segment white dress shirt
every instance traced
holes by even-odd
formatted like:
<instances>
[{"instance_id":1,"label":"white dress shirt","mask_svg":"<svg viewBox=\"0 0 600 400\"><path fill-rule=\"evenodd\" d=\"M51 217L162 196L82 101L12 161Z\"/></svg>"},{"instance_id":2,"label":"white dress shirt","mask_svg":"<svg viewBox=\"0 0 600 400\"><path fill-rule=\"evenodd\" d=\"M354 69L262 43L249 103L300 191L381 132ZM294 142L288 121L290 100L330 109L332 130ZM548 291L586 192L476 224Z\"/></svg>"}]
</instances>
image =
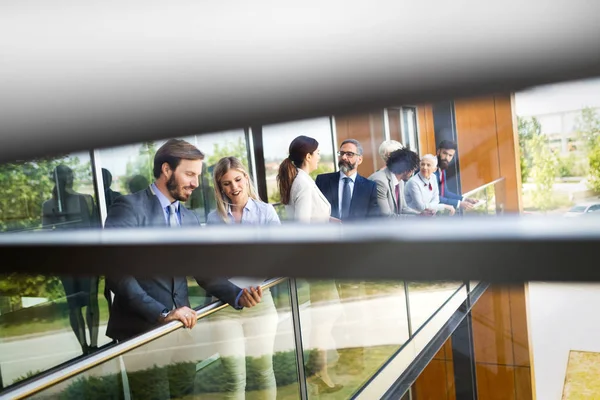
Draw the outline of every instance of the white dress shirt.
<instances>
[{"instance_id":1,"label":"white dress shirt","mask_svg":"<svg viewBox=\"0 0 600 400\"><path fill-rule=\"evenodd\" d=\"M349 184L351 197L352 198L355 180L357 176L357 172L349 176L346 176L341 170L339 173L340 175L338 191L338 206L339 206L338 210L340 210L340 214L341 214L342 206L343 192L344 184L344 178L348 177L350 180Z\"/></svg>"}]
</instances>

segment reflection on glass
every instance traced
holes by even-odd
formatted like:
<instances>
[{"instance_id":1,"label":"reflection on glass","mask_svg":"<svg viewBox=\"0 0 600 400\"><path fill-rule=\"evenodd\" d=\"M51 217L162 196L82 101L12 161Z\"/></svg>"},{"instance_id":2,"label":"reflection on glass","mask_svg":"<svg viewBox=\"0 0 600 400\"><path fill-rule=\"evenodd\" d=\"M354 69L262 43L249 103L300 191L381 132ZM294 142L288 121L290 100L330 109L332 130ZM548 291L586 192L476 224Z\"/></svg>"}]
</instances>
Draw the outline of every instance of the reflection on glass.
<instances>
[{"instance_id":1,"label":"reflection on glass","mask_svg":"<svg viewBox=\"0 0 600 400\"><path fill-rule=\"evenodd\" d=\"M319 148L321 157L318 168L310 174L314 180L318 174L335 171L335 163L334 151L332 143L332 135L330 117L319 118L264 126L263 131L264 152L266 176L266 183L269 203L280 203L280 198L276 178L280 164L288 155L289 146L293 139L298 136L303 135L316 139L319 143ZM282 207L277 210L282 211Z\"/></svg>"},{"instance_id":2,"label":"reflection on glass","mask_svg":"<svg viewBox=\"0 0 600 400\"><path fill-rule=\"evenodd\" d=\"M305 367L308 385L309 397L328 398L349 398L373 376L379 369L408 339L408 323L406 311L406 302L403 282L310 281L309 285L299 282L299 294L302 337L306 363ZM327 370L323 370L321 362L326 364ZM328 377L333 385L325 381ZM323 373L327 374L323 380Z\"/></svg>"},{"instance_id":3,"label":"reflection on glass","mask_svg":"<svg viewBox=\"0 0 600 400\"><path fill-rule=\"evenodd\" d=\"M456 291L462 284L462 282L444 281L436 281L432 282L409 282L408 287L410 310L411 323L412 333L415 334L423 325Z\"/></svg>"},{"instance_id":4,"label":"reflection on glass","mask_svg":"<svg viewBox=\"0 0 600 400\"><path fill-rule=\"evenodd\" d=\"M79 398L94 399L117 398L148 399L223 399L228 398L245 399L298 399L299 395L295 349L292 331L291 307L289 297L289 286L287 282L277 285L278 290L272 292L273 301L267 301L268 307L262 310L249 309L249 313L234 316L238 311L228 308L199 321L193 329L180 329L130 352L119 358L111 360L41 393L36 398ZM265 335L265 323L273 328Z\"/></svg>"}]
</instances>

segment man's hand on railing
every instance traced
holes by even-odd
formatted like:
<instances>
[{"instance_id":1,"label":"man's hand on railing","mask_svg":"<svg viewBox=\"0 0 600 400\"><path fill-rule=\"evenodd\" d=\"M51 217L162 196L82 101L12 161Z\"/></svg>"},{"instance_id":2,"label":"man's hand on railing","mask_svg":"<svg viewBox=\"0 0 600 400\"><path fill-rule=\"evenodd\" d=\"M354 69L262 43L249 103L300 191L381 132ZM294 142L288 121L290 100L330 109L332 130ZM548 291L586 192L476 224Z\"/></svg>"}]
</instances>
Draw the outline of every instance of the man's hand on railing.
<instances>
[{"instance_id":1,"label":"man's hand on railing","mask_svg":"<svg viewBox=\"0 0 600 400\"><path fill-rule=\"evenodd\" d=\"M160 320L161 323L166 323L177 320L181 321L185 327L190 329L194 327L197 323L197 319L196 312L192 309L186 306L184 306L171 311L166 317L161 317Z\"/></svg>"},{"instance_id":2,"label":"man's hand on railing","mask_svg":"<svg viewBox=\"0 0 600 400\"><path fill-rule=\"evenodd\" d=\"M243 292L239 300L239 305L249 308L255 306L262 301L262 289L259 285L255 288L251 287L250 289L243 289Z\"/></svg>"},{"instance_id":3,"label":"man's hand on railing","mask_svg":"<svg viewBox=\"0 0 600 400\"><path fill-rule=\"evenodd\" d=\"M459 208L465 210L469 210L473 209L474 206L473 205L474 203L469 202L471 201L467 201L472 199L462 199L464 200L460 201Z\"/></svg>"}]
</instances>

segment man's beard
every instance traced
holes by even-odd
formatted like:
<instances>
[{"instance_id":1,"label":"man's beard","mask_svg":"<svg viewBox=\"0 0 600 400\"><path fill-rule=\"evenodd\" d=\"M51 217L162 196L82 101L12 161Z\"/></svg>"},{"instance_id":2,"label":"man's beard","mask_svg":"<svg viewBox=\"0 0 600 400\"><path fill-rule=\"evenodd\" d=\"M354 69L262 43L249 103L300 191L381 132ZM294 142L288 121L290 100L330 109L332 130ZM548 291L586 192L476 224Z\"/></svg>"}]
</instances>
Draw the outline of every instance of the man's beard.
<instances>
[{"instance_id":1,"label":"man's beard","mask_svg":"<svg viewBox=\"0 0 600 400\"><path fill-rule=\"evenodd\" d=\"M345 173L355 169L356 167L356 163L354 163L354 164L349 161L340 160L338 163L338 166L341 171Z\"/></svg>"},{"instance_id":2,"label":"man's beard","mask_svg":"<svg viewBox=\"0 0 600 400\"><path fill-rule=\"evenodd\" d=\"M187 201L190 196L181 190L186 188L181 188L180 189L179 184L175 178L175 177L174 173L168 180L166 184L167 189L172 197L177 200L183 202ZM191 189L193 188L188 188Z\"/></svg>"},{"instance_id":3,"label":"man's beard","mask_svg":"<svg viewBox=\"0 0 600 400\"><path fill-rule=\"evenodd\" d=\"M441 159L438 155L437 160L438 158L438 165L440 169L445 170L449 166L449 162L445 160L441 160Z\"/></svg>"}]
</instances>

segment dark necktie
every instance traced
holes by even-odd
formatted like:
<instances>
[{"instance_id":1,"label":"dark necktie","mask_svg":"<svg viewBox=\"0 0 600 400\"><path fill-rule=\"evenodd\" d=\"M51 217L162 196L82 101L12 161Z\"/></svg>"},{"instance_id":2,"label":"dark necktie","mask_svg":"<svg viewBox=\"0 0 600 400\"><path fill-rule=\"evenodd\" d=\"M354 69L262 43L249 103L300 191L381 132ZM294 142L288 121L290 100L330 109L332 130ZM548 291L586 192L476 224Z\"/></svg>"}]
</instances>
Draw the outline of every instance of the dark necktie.
<instances>
[{"instance_id":1,"label":"dark necktie","mask_svg":"<svg viewBox=\"0 0 600 400\"><path fill-rule=\"evenodd\" d=\"M349 214L350 208L351 197L350 186L350 180L352 180L348 177L344 177L344 183L342 196L342 200L341 219L343 220L347 218Z\"/></svg>"},{"instance_id":2,"label":"dark necktie","mask_svg":"<svg viewBox=\"0 0 600 400\"><path fill-rule=\"evenodd\" d=\"M397 212L398 214L401 212L400 207L400 185L399 183L395 186L396 204L397 208Z\"/></svg>"},{"instance_id":3,"label":"dark necktie","mask_svg":"<svg viewBox=\"0 0 600 400\"><path fill-rule=\"evenodd\" d=\"M442 198L444 196L445 188L445 171L443 170L441 170L440 173L441 182L440 183L441 188L440 189Z\"/></svg>"}]
</instances>

